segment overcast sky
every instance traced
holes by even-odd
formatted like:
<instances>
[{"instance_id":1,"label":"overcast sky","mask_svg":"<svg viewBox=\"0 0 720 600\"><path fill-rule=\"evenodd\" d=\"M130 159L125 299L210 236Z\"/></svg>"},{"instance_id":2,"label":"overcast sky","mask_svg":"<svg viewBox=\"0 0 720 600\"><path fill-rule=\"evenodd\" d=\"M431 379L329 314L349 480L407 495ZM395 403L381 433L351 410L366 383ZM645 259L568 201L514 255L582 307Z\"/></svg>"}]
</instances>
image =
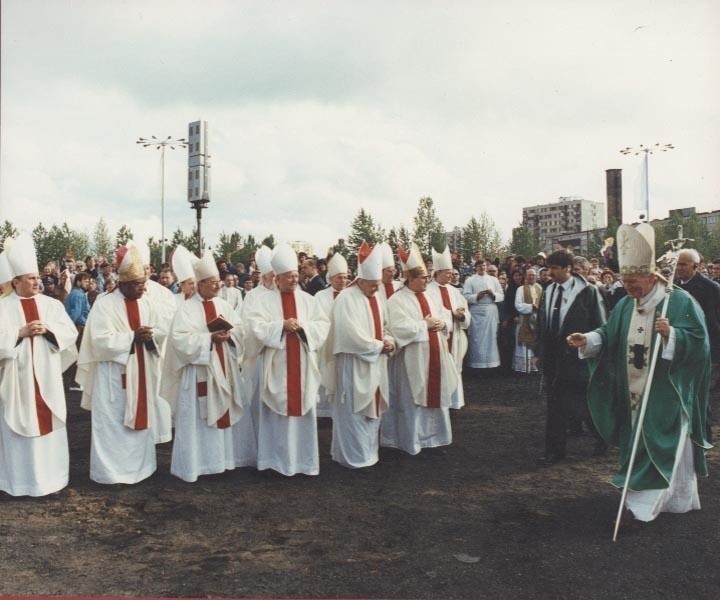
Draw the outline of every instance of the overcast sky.
<instances>
[{"instance_id":1,"label":"overcast sky","mask_svg":"<svg viewBox=\"0 0 720 600\"><path fill-rule=\"evenodd\" d=\"M139 136L185 137L189 121L208 121L212 172L211 203L203 218L203 232L211 245L221 231L310 242L319 254L346 233L361 206L386 227L411 224L420 197L431 196L447 229L487 212L506 238L521 219L521 207L554 202L563 195L605 201L605 169L622 168L626 215L631 215L640 159L619 154L620 147L672 142L677 150L650 156L650 217L664 217L671 208L694 206L700 211L720 208L720 3L716 0L583 0L365 1L2 0L0 217L30 231L40 220L46 225L65 222L89 233L102 215L113 233L125 223L141 238L160 237L160 153L134 144ZM186 199L187 150L166 154L166 236L179 227L189 232L196 222Z\"/></svg>"}]
</instances>

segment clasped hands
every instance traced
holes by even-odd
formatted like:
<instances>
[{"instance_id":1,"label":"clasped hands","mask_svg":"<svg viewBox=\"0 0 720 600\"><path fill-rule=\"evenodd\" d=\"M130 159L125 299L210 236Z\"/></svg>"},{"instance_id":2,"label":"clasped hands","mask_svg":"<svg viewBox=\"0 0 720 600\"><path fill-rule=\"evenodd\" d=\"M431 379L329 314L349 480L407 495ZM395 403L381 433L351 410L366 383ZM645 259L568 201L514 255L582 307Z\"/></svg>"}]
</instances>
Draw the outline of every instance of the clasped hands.
<instances>
[{"instance_id":1,"label":"clasped hands","mask_svg":"<svg viewBox=\"0 0 720 600\"><path fill-rule=\"evenodd\" d=\"M39 335L43 335L48 331L42 322L38 320L35 320L28 323L24 326L19 329L18 336L20 338L29 337L33 337Z\"/></svg>"},{"instance_id":2,"label":"clasped hands","mask_svg":"<svg viewBox=\"0 0 720 600\"><path fill-rule=\"evenodd\" d=\"M297 333L303 329L302 325L294 318L290 318L283 321L283 331L289 333Z\"/></svg>"}]
</instances>

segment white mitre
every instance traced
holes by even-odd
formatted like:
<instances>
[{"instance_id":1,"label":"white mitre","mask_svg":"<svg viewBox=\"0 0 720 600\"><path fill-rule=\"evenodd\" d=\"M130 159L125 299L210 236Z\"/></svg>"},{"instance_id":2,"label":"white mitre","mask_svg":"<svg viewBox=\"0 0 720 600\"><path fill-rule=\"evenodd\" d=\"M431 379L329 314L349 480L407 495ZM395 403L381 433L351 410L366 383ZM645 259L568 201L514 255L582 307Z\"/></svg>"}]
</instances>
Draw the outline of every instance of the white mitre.
<instances>
[{"instance_id":1,"label":"white mitre","mask_svg":"<svg viewBox=\"0 0 720 600\"><path fill-rule=\"evenodd\" d=\"M358 269L357 276L361 279L371 281L377 281L382 279L382 269L383 271L382 254L383 251L380 244L372 247L364 241L358 251Z\"/></svg>"},{"instance_id":2,"label":"white mitre","mask_svg":"<svg viewBox=\"0 0 720 600\"><path fill-rule=\"evenodd\" d=\"M398 247L398 255L400 259L403 270L405 272L417 269L421 273L427 274L427 269L424 260L417 244L413 242L409 251L401 247Z\"/></svg>"},{"instance_id":3,"label":"white mitre","mask_svg":"<svg viewBox=\"0 0 720 600\"><path fill-rule=\"evenodd\" d=\"M255 259L256 265L261 275L265 275L273 272L273 268L271 262L272 250L264 245L255 251Z\"/></svg>"},{"instance_id":4,"label":"white mitre","mask_svg":"<svg viewBox=\"0 0 720 600\"><path fill-rule=\"evenodd\" d=\"M389 244L385 242L381 242L375 247L378 247L381 254L381 264L383 269L390 267L395 267L395 263L393 255L392 249Z\"/></svg>"},{"instance_id":5,"label":"white mitre","mask_svg":"<svg viewBox=\"0 0 720 600\"><path fill-rule=\"evenodd\" d=\"M38 267L36 253L34 243L30 234L26 232L22 232L9 244L5 242L5 252L12 274L11 279L22 275L38 273Z\"/></svg>"},{"instance_id":6,"label":"white mitre","mask_svg":"<svg viewBox=\"0 0 720 600\"><path fill-rule=\"evenodd\" d=\"M327 274L328 279L330 279L336 275L341 274L348 274L348 266L347 262L340 252L336 252L330 259L327 264L328 269Z\"/></svg>"},{"instance_id":7,"label":"white mitre","mask_svg":"<svg viewBox=\"0 0 720 600\"><path fill-rule=\"evenodd\" d=\"M173 271L176 276L178 281L181 283L190 279L194 279L195 275L193 266L199 259L191 253L183 246L179 245L174 249L171 261Z\"/></svg>"},{"instance_id":8,"label":"white mitre","mask_svg":"<svg viewBox=\"0 0 720 600\"><path fill-rule=\"evenodd\" d=\"M621 225L618 229L617 234L618 260L621 275L644 274L651 274L655 272L655 233L653 227L646 223L642 223L635 227L628 225Z\"/></svg>"},{"instance_id":9,"label":"white mitre","mask_svg":"<svg viewBox=\"0 0 720 600\"><path fill-rule=\"evenodd\" d=\"M195 276L197 282L213 277L219 280L219 272L214 258L210 250L206 250L201 259L197 259L193 265L193 269Z\"/></svg>"},{"instance_id":10,"label":"white mitre","mask_svg":"<svg viewBox=\"0 0 720 600\"><path fill-rule=\"evenodd\" d=\"M298 262L296 253L287 243L281 243L276 246L272 253L271 262L272 269L276 275L298 270Z\"/></svg>"},{"instance_id":11,"label":"white mitre","mask_svg":"<svg viewBox=\"0 0 720 600\"><path fill-rule=\"evenodd\" d=\"M447 270L453 268L451 254L448 246L446 245L442 253L437 253L433 247L432 252L432 258L433 266L434 270Z\"/></svg>"}]
</instances>

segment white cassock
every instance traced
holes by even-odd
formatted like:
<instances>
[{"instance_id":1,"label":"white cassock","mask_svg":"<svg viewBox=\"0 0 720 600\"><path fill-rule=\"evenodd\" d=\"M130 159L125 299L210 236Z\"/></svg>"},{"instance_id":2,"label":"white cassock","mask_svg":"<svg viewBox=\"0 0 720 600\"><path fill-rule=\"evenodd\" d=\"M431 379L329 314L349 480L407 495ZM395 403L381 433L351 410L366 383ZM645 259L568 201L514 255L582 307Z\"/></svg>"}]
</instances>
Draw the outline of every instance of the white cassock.
<instances>
[{"instance_id":1,"label":"white cassock","mask_svg":"<svg viewBox=\"0 0 720 600\"><path fill-rule=\"evenodd\" d=\"M449 312L426 293L421 293L427 306L422 306L419 296L408 288L404 287L395 293L387 303L388 326L396 344L396 354L390 361L390 406L382 419L380 445L402 449L411 454L418 454L422 448L448 445L453 441L449 412L449 408L458 385L458 375L454 360L448 349L446 332L429 332L424 317L430 315L444 320L448 331L452 328L452 320Z\"/></svg>"},{"instance_id":2,"label":"white cassock","mask_svg":"<svg viewBox=\"0 0 720 600\"><path fill-rule=\"evenodd\" d=\"M12 293L0 301L0 490L14 496L42 496L56 492L67 486L69 474L68 438L65 426L66 408L62 377L62 372L74 362L77 356L76 344L77 331L61 302L41 294L24 299ZM52 335L27 337L18 343L18 331L29 321L36 320L32 310L37 311L37 317ZM42 403L36 399L36 384Z\"/></svg>"},{"instance_id":3,"label":"white cassock","mask_svg":"<svg viewBox=\"0 0 720 600\"><path fill-rule=\"evenodd\" d=\"M468 333L468 353L467 366L474 368L492 368L500 366L500 358L497 340L497 335L499 320L498 309L496 303L502 302L504 298L504 293L498 279L489 275L482 276L475 274L466 280L463 289L463 294L467 300L472 318ZM480 291L489 290L494 291L495 297L487 295L478 300L477 295Z\"/></svg>"},{"instance_id":4,"label":"white cassock","mask_svg":"<svg viewBox=\"0 0 720 600\"><path fill-rule=\"evenodd\" d=\"M326 383L333 399L331 405L333 422L331 452L333 460L346 467L359 468L370 466L378 462L380 418L389 406L388 355L382 353L384 341L393 341L386 328L386 310L383 299L377 294L372 298L366 297L357 285L351 285L335 300L332 318L331 337L328 341L334 354L334 376Z\"/></svg>"},{"instance_id":5,"label":"white cassock","mask_svg":"<svg viewBox=\"0 0 720 600\"><path fill-rule=\"evenodd\" d=\"M257 301L261 303L265 294L274 292L275 288L268 288L261 283L248 292L244 298L240 314L244 337L244 350L242 358L242 378L245 389L244 398L249 398L251 408L253 425L255 429L255 435L257 440L257 425L259 418L259 397L255 392L258 381L255 365L259 354L263 348L263 343L254 336L248 325L247 315Z\"/></svg>"},{"instance_id":6,"label":"white cassock","mask_svg":"<svg viewBox=\"0 0 720 600\"><path fill-rule=\"evenodd\" d=\"M219 297L226 301L239 316L242 310L243 300L241 291L235 287L228 287L224 286L220 288Z\"/></svg>"},{"instance_id":7,"label":"white cassock","mask_svg":"<svg viewBox=\"0 0 720 600\"><path fill-rule=\"evenodd\" d=\"M319 473L319 463L315 406L320 379L317 353L327 338L330 323L314 297L298 289L284 297L278 290L270 290L253 302L246 315L249 345L260 345L252 376L255 380L253 401L257 411L258 470L273 469L285 475L300 473L315 475ZM283 312L283 302L290 304L295 301L296 318L303 328L302 335L284 333L282 321L292 315L290 311Z\"/></svg>"},{"instance_id":8,"label":"white cassock","mask_svg":"<svg viewBox=\"0 0 720 600\"><path fill-rule=\"evenodd\" d=\"M184 297L182 293L174 294L167 288L152 280L147 280L144 297L152 303L156 309L159 317L162 322L159 326L165 331L169 330L170 324L178 307L177 296ZM172 440L172 420L169 402L158 393L158 399L155 403L155 431L156 443L164 443ZM159 348L162 363L165 353L165 342Z\"/></svg>"},{"instance_id":9,"label":"white cassock","mask_svg":"<svg viewBox=\"0 0 720 600\"><path fill-rule=\"evenodd\" d=\"M326 373L330 374L334 373L335 363L332 346L332 342L329 335L325 343L318 353L320 361L321 379L323 382L327 377ZM340 292L328 287L316 293L315 296L320 306L330 321L332 321L332 316L335 299L339 296ZM318 393L318 401L316 407L316 413L318 417L331 417L333 412L332 407L332 398L328 398L328 392L325 386L321 383Z\"/></svg>"},{"instance_id":10,"label":"white cassock","mask_svg":"<svg viewBox=\"0 0 720 600\"><path fill-rule=\"evenodd\" d=\"M239 316L228 303L218 297L205 301L196 293L185 302L175 315L168 338L160 393L170 402L175 422L175 434L171 463L171 474L192 483L201 475L217 473L243 466L256 466L256 444L248 398L245 398L239 363L243 348L243 334ZM230 331L232 343L213 344L207 322L219 314L236 326Z\"/></svg>"},{"instance_id":11,"label":"white cassock","mask_svg":"<svg viewBox=\"0 0 720 600\"><path fill-rule=\"evenodd\" d=\"M82 407L92 411L92 424L90 470L90 478L99 483L136 483L150 476L156 469L155 430L161 362L159 352L168 332L162 328L166 321L158 314L156 305L144 296L137 300L128 302L119 289L97 299L90 313L84 333L79 356L77 380L83 387ZM153 344L134 343L135 317L140 325L153 327Z\"/></svg>"},{"instance_id":12,"label":"white cassock","mask_svg":"<svg viewBox=\"0 0 720 600\"><path fill-rule=\"evenodd\" d=\"M468 346L466 331L470 324L472 318L467 301L460 290L450 285L441 285L432 280L428 285L427 292L439 303L452 312L460 308L465 308L465 318L462 322L453 318L453 326L449 334L448 347L455 362L459 379L457 389L453 396L450 408L459 409L465 405L464 398L464 391L462 381L462 372L463 362Z\"/></svg>"}]
</instances>

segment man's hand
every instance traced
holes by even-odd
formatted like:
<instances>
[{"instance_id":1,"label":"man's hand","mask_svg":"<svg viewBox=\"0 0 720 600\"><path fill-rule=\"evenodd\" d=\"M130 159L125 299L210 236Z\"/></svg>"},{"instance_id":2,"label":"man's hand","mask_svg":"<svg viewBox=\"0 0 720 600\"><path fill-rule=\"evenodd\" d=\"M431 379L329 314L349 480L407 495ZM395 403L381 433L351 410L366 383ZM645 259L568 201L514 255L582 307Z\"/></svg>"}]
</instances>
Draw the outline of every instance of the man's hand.
<instances>
[{"instance_id":1,"label":"man's hand","mask_svg":"<svg viewBox=\"0 0 720 600\"><path fill-rule=\"evenodd\" d=\"M151 341L153 337L152 327L148 326L142 326L135 330L134 341L137 342L144 342Z\"/></svg>"},{"instance_id":2,"label":"man's hand","mask_svg":"<svg viewBox=\"0 0 720 600\"><path fill-rule=\"evenodd\" d=\"M393 352L395 348L394 343L390 341L386 340L383 341L383 346L382 353L385 354L389 354Z\"/></svg>"},{"instance_id":3,"label":"man's hand","mask_svg":"<svg viewBox=\"0 0 720 600\"><path fill-rule=\"evenodd\" d=\"M213 343L222 343L228 341L230 338L230 333L225 331L219 331L211 333L211 339Z\"/></svg>"},{"instance_id":4,"label":"man's hand","mask_svg":"<svg viewBox=\"0 0 720 600\"><path fill-rule=\"evenodd\" d=\"M19 329L18 338L33 337L39 335L44 335L47 330L46 329L42 322L38 320L34 320L26 324L26 325Z\"/></svg>"},{"instance_id":5,"label":"man's hand","mask_svg":"<svg viewBox=\"0 0 720 600\"><path fill-rule=\"evenodd\" d=\"M441 331L445 326L444 321L428 315L424 319L428 330L433 331Z\"/></svg>"},{"instance_id":6,"label":"man's hand","mask_svg":"<svg viewBox=\"0 0 720 600\"><path fill-rule=\"evenodd\" d=\"M569 335L566 339L569 347L572 348L584 348L587 344L587 338L585 334L579 333L574 333Z\"/></svg>"},{"instance_id":7,"label":"man's hand","mask_svg":"<svg viewBox=\"0 0 720 600\"><path fill-rule=\"evenodd\" d=\"M464 307L460 307L453 312L453 318L456 320L461 322L465 320L465 309Z\"/></svg>"},{"instance_id":8,"label":"man's hand","mask_svg":"<svg viewBox=\"0 0 720 600\"><path fill-rule=\"evenodd\" d=\"M667 318L657 317L655 324L655 330L660 334L664 341L667 341L669 337L671 327L669 322Z\"/></svg>"},{"instance_id":9,"label":"man's hand","mask_svg":"<svg viewBox=\"0 0 720 600\"><path fill-rule=\"evenodd\" d=\"M295 318L291 318L283 321L283 331L289 333L296 333L302 329L301 325Z\"/></svg>"}]
</instances>

